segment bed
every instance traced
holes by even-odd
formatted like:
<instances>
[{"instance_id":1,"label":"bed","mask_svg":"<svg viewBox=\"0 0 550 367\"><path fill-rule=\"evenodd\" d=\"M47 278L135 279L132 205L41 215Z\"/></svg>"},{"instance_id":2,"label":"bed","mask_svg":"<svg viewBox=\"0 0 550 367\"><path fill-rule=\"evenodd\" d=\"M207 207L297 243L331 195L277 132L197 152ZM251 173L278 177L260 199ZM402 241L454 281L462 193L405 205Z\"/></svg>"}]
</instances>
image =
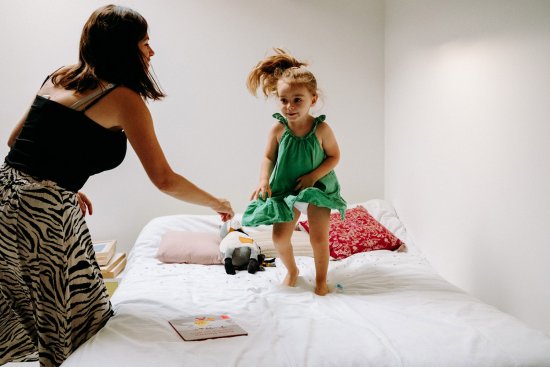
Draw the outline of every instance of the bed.
<instances>
[{"instance_id":1,"label":"bed","mask_svg":"<svg viewBox=\"0 0 550 367\"><path fill-rule=\"evenodd\" d=\"M285 273L283 266L276 260L277 266L252 274L242 270L235 275L226 275L223 265L167 264L159 261L156 256L162 235L169 231L180 230L218 233L220 224L217 216L201 215L177 215L154 218L142 229L130 253L123 279L112 298L115 315L99 333L84 344L64 362L63 367L110 366L292 366L360 366L461 367L550 366L550 339L544 333L529 328L517 319L481 301L457 288L437 274L416 246L390 204L383 200L370 200L361 204L382 224L406 244L405 252L381 250L357 253L344 259L330 262L328 279L333 291L323 298L313 294L314 275L313 258L306 256L296 256L302 274L295 289L280 285ZM184 342L169 325L168 320L187 316L224 313L229 315L248 332L247 336Z\"/></svg>"}]
</instances>

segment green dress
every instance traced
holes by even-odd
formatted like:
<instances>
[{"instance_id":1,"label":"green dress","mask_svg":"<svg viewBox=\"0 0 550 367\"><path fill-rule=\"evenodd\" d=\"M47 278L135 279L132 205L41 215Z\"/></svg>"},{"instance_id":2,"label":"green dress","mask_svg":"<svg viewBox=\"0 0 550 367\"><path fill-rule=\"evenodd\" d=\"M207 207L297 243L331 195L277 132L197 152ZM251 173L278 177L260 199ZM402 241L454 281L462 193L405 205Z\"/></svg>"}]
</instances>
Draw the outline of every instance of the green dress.
<instances>
[{"instance_id":1,"label":"green dress","mask_svg":"<svg viewBox=\"0 0 550 367\"><path fill-rule=\"evenodd\" d=\"M293 134L288 125L288 121L281 114L277 113L272 116L285 126L279 145L277 159L270 178L270 185L273 197L265 199L259 198L251 202L243 215L242 225L249 226L269 225L275 223L288 222L294 219L293 207L295 202L304 202L331 209L338 209L343 220L347 204L340 194L340 186L333 170L315 183L313 187L305 188L298 192L294 190L298 178L316 169L324 160L326 156L315 134L317 126L325 120L325 115L318 116L314 120L312 129L307 135L300 137Z\"/></svg>"}]
</instances>

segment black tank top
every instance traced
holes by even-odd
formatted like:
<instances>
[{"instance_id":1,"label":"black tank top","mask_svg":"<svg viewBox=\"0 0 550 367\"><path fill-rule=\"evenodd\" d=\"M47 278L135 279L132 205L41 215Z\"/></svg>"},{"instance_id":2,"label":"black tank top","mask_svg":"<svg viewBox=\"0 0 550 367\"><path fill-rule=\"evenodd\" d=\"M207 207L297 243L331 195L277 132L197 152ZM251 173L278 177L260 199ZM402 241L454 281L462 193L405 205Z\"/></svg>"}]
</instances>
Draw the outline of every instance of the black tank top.
<instances>
[{"instance_id":1,"label":"black tank top","mask_svg":"<svg viewBox=\"0 0 550 367\"><path fill-rule=\"evenodd\" d=\"M116 167L122 162L126 154L127 140L124 131L120 130L116 131L104 128L85 115L85 111L91 107L100 99L116 87L112 87L100 94L82 110L77 110L66 106L42 96L37 95L30 109L28 116L16 141L5 160L9 165L40 180L50 180L55 182L63 188L76 192L81 189L90 176Z\"/></svg>"}]
</instances>

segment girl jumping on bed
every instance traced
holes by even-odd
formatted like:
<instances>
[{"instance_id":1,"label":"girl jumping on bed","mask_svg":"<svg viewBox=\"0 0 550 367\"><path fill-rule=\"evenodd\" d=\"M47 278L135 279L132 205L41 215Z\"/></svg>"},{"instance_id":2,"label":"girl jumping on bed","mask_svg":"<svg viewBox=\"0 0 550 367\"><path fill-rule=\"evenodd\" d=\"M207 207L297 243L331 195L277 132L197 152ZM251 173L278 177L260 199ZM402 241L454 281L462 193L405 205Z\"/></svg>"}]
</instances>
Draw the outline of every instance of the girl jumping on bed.
<instances>
[{"instance_id":1,"label":"girl jumping on bed","mask_svg":"<svg viewBox=\"0 0 550 367\"><path fill-rule=\"evenodd\" d=\"M316 78L306 67L306 63L299 61L284 50L276 48L275 55L269 56L258 63L249 74L247 81L247 87L254 96L260 87L266 97L275 96L278 100L280 112L273 115L276 121L270 131L261 167L259 184L251 196L251 201L243 216L243 225L249 226L268 225L273 224L273 241L280 257L287 270L283 284L291 287L296 285L299 271L294 258L291 237L300 213L307 213L310 230L310 240L313 251L316 271L316 281L315 294L326 295L329 291L327 280L329 256L328 229L331 208L339 210L343 219L347 203L340 195L340 186L333 170L340 158L340 152L334 133L325 121L325 115L314 117L310 115L310 108L316 104L318 97Z\"/></svg>"}]
</instances>

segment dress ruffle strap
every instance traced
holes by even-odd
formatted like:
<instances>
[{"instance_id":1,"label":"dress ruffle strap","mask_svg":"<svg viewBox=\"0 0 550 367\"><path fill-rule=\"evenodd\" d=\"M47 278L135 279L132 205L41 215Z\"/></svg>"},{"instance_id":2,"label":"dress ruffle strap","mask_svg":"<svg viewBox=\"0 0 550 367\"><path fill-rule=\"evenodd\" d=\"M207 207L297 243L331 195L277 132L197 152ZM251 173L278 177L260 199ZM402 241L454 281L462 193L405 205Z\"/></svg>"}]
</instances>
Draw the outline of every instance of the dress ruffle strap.
<instances>
[{"instance_id":1,"label":"dress ruffle strap","mask_svg":"<svg viewBox=\"0 0 550 367\"><path fill-rule=\"evenodd\" d=\"M282 123L286 125L288 124L288 123L287 119L281 114L279 113L275 113L271 116L274 118L278 120ZM319 115L318 117L314 118L314 123L313 121L314 126L316 126L320 123L326 120L326 115Z\"/></svg>"},{"instance_id":2,"label":"dress ruffle strap","mask_svg":"<svg viewBox=\"0 0 550 367\"><path fill-rule=\"evenodd\" d=\"M320 123L324 122L326 118L326 115L321 115L314 118L311 130L303 137L302 138L308 137L309 136L315 132L317 127ZM288 124L288 120L281 114L279 113L275 113L271 116L276 119L281 123L288 129L290 130L290 128Z\"/></svg>"},{"instance_id":3,"label":"dress ruffle strap","mask_svg":"<svg viewBox=\"0 0 550 367\"><path fill-rule=\"evenodd\" d=\"M278 120L285 125L287 125L287 121L286 118L279 113L275 113L271 116L274 118Z\"/></svg>"}]
</instances>

